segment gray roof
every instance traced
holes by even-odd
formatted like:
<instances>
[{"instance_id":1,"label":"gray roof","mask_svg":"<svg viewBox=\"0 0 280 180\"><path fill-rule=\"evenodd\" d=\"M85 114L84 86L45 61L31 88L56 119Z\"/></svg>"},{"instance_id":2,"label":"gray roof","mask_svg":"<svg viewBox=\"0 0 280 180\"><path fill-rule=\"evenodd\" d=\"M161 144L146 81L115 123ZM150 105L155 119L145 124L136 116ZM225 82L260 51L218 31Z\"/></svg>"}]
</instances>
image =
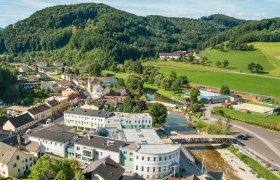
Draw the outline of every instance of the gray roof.
<instances>
[{"instance_id":1,"label":"gray roof","mask_svg":"<svg viewBox=\"0 0 280 180\"><path fill-rule=\"evenodd\" d=\"M90 136L90 138L88 137L86 137L75 142L75 144L78 144L91 147L102 149L115 152L119 152L120 147L123 147L125 144L125 142L123 141L112 139L100 136Z\"/></svg>"},{"instance_id":2,"label":"gray roof","mask_svg":"<svg viewBox=\"0 0 280 180\"><path fill-rule=\"evenodd\" d=\"M13 157L14 153L18 150L17 149L13 147L8 145L1 142L0 143L0 150L1 148L0 155L0 163L3 164L7 165L12 157Z\"/></svg>"},{"instance_id":3,"label":"gray roof","mask_svg":"<svg viewBox=\"0 0 280 180\"><path fill-rule=\"evenodd\" d=\"M58 131L69 132L75 129L72 127L67 126L60 124L56 124L51 126L47 129L53 131Z\"/></svg>"},{"instance_id":4,"label":"gray roof","mask_svg":"<svg viewBox=\"0 0 280 180\"><path fill-rule=\"evenodd\" d=\"M48 110L51 109L48 105L44 104L42 104L36 107L33 107L33 108L26 110L33 115L35 115Z\"/></svg>"},{"instance_id":5,"label":"gray roof","mask_svg":"<svg viewBox=\"0 0 280 180\"><path fill-rule=\"evenodd\" d=\"M107 157L94 161L87 166L83 171L84 174L92 173L97 174L103 178L103 179L110 180L119 180L124 172L125 172L125 169L123 168L117 163L110 158L108 157Z\"/></svg>"},{"instance_id":6,"label":"gray roof","mask_svg":"<svg viewBox=\"0 0 280 180\"><path fill-rule=\"evenodd\" d=\"M110 116L113 113L108 111L94 110L88 109L76 108L72 108L64 112L65 113L71 114L82 115L91 116L98 117L102 117L106 118Z\"/></svg>"},{"instance_id":7,"label":"gray roof","mask_svg":"<svg viewBox=\"0 0 280 180\"><path fill-rule=\"evenodd\" d=\"M75 134L73 133L66 132L60 131L54 131L47 129L44 129L37 131L33 133L29 134L29 136L34 137L36 137L52 141L59 142L63 143L68 142L74 138Z\"/></svg>"},{"instance_id":8,"label":"gray roof","mask_svg":"<svg viewBox=\"0 0 280 180\"><path fill-rule=\"evenodd\" d=\"M7 121L11 121L9 122L16 128L20 127L33 121L34 119L29 115L31 114L25 113L23 114L22 114L18 116L12 118Z\"/></svg>"},{"instance_id":9,"label":"gray roof","mask_svg":"<svg viewBox=\"0 0 280 180\"><path fill-rule=\"evenodd\" d=\"M8 120L9 119L13 117L12 115L6 114L8 115L4 115L0 117L0 126L6 123Z\"/></svg>"}]
</instances>

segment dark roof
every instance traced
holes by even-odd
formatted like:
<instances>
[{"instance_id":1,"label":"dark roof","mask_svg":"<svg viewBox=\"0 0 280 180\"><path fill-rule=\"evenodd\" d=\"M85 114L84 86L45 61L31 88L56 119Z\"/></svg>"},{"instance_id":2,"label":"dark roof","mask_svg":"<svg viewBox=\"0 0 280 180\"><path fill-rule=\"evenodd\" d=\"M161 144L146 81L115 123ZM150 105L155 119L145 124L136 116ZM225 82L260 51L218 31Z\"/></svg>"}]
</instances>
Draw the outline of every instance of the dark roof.
<instances>
[{"instance_id":1,"label":"dark roof","mask_svg":"<svg viewBox=\"0 0 280 180\"><path fill-rule=\"evenodd\" d=\"M4 124L8 121L8 119L12 118L13 116L8 114L6 115L4 115L0 117L0 126ZM0 127L0 128L1 128L2 127Z\"/></svg>"},{"instance_id":2,"label":"dark roof","mask_svg":"<svg viewBox=\"0 0 280 180\"><path fill-rule=\"evenodd\" d=\"M94 174L98 174L100 176L104 179L109 180L119 180L124 172L125 172L125 169L120 166L119 164L114 161L109 157L107 157L94 161L87 166L83 171L84 174L87 174L93 172Z\"/></svg>"},{"instance_id":3,"label":"dark roof","mask_svg":"<svg viewBox=\"0 0 280 180\"><path fill-rule=\"evenodd\" d=\"M112 113L108 111L95 110L87 109L76 108L72 108L64 112L65 113L71 114L84 115L88 116L103 117L105 118L110 116Z\"/></svg>"},{"instance_id":4,"label":"dark roof","mask_svg":"<svg viewBox=\"0 0 280 180\"><path fill-rule=\"evenodd\" d=\"M59 131L68 132L73 130L75 128L67 126L60 124L56 124L51 126L47 129L53 131Z\"/></svg>"},{"instance_id":5,"label":"dark roof","mask_svg":"<svg viewBox=\"0 0 280 180\"><path fill-rule=\"evenodd\" d=\"M34 120L31 116L31 115L27 113L23 113L25 114L22 114L18 116L12 118L7 121L10 121L12 125L16 128L17 128L24 125L29 123L33 121Z\"/></svg>"},{"instance_id":6,"label":"dark roof","mask_svg":"<svg viewBox=\"0 0 280 180\"><path fill-rule=\"evenodd\" d=\"M48 129L44 129L37 131L33 133L29 134L29 136L34 137L38 137L44 139L50 140L53 141L60 142L64 143L69 141L73 139L75 135L76 134L62 131L55 131Z\"/></svg>"},{"instance_id":7,"label":"dark roof","mask_svg":"<svg viewBox=\"0 0 280 180\"><path fill-rule=\"evenodd\" d=\"M33 115L35 115L50 109L50 107L49 106L45 104L42 104L36 107L33 107L33 108L26 110Z\"/></svg>"},{"instance_id":8,"label":"dark roof","mask_svg":"<svg viewBox=\"0 0 280 180\"><path fill-rule=\"evenodd\" d=\"M52 107L59 105L59 102L55 99L48 101L47 103Z\"/></svg>"},{"instance_id":9,"label":"dark roof","mask_svg":"<svg viewBox=\"0 0 280 180\"><path fill-rule=\"evenodd\" d=\"M97 148L111 151L115 152L119 152L120 147L124 146L125 144L125 142L123 141L112 139L100 136L90 136L90 138L88 137L82 138L75 142L75 144L85 145L86 146L93 147Z\"/></svg>"}]
</instances>

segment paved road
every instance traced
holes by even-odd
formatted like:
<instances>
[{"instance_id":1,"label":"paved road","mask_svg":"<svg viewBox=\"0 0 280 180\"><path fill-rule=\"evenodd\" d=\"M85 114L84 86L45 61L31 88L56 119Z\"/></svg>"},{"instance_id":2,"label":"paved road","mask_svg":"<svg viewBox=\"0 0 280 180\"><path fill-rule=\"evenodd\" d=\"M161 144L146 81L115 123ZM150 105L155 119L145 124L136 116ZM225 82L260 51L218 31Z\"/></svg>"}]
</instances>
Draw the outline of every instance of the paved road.
<instances>
[{"instance_id":1,"label":"paved road","mask_svg":"<svg viewBox=\"0 0 280 180\"><path fill-rule=\"evenodd\" d=\"M232 122L232 133L237 136L239 134L247 134L253 137L248 140L244 141L241 142L245 145L245 147L253 152L258 156L267 161L275 168L280 169L280 133L275 131L273 131L259 127L254 126L239 122L233 121ZM212 104L210 105L206 105L206 109L205 113L204 120L211 123L216 121L218 119L216 118L211 116L211 112L214 106L219 106L219 104Z\"/></svg>"}]
</instances>

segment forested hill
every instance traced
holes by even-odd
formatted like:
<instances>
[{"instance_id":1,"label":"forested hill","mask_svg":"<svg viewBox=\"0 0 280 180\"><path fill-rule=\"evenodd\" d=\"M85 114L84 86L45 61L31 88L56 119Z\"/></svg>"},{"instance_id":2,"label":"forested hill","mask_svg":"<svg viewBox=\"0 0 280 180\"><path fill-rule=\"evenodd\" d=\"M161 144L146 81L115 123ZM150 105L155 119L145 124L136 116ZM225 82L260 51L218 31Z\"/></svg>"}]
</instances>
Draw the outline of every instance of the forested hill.
<instances>
[{"instance_id":1,"label":"forested hill","mask_svg":"<svg viewBox=\"0 0 280 180\"><path fill-rule=\"evenodd\" d=\"M203 17L199 19L177 18L158 16L148 16L144 17L125 12L103 4L87 3L74 5L63 5L46 8L35 13L28 18L7 27L0 34L0 54L4 54L0 58L6 60L30 61L46 59L50 61L59 58L71 64L76 64L80 62L86 63L90 61L97 60L105 67L115 61L121 62L126 59L136 59L142 57L157 56L158 52L167 51L185 50L204 45L207 40L210 45L210 39L222 37L225 40L230 38L231 33L227 32L238 32L240 27L240 32L249 31L246 25L254 22L249 22L218 14L207 17Z\"/></svg>"},{"instance_id":2,"label":"forested hill","mask_svg":"<svg viewBox=\"0 0 280 180\"><path fill-rule=\"evenodd\" d=\"M241 23L241 25L234 27L215 36L205 43L206 47L211 47L226 41L229 41L229 44L235 45L238 44L253 42L279 42L280 40L280 18L275 18L271 19L265 19L258 21L252 21L244 23Z\"/></svg>"},{"instance_id":3,"label":"forested hill","mask_svg":"<svg viewBox=\"0 0 280 180\"><path fill-rule=\"evenodd\" d=\"M211 20L180 18L171 18L160 16L137 16L108 6L103 4L87 3L86 4L68 5L50 7L39 11L35 13L28 18L18 22L5 28L4 32L0 34L0 53L9 53L21 60L37 59L42 58L60 58L73 63L83 60L90 61L94 59L102 61L105 64L114 60L120 61L131 58L134 59L147 56L156 56L158 52L165 51L186 50L189 48L196 48L200 43L209 39L227 28L227 24L218 23Z\"/></svg>"}]
</instances>

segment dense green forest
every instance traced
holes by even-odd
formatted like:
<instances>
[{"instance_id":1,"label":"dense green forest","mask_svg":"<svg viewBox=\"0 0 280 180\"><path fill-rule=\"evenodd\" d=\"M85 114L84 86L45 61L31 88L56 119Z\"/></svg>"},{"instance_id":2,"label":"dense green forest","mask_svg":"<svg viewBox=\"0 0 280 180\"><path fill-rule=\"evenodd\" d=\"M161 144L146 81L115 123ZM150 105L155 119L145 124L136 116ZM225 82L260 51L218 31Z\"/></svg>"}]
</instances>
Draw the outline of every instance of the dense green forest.
<instances>
[{"instance_id":1,"label":"dense green forest","mask_svg":"<svg viewBox=\"0 0 280 180\"><path fill-rule=\"evenodd\" d=\"M212 47L223 42L228 41L229 47L235 50L237 46L244 43L257 42L279 42L280 40L280 18L274 18L272 19L265 19L258 21L251 21L246 23L242 23L241 25L234 27L233 28L218 34L205 43L206 48L207 47Z\"/></svg>"},{"instance_id":2,"label":"dense green forest","mask_svg":"<svg viewBox=\"0 0 280 180\"><path fill-rule=\"evenodd\" d=\"M28 18L7 27L0 34L0 60L13 61L35 61L44 59L50 61L60 58L69 64L87 63L94 60L99 62L103 67L107 67L115 61L122 62L126 59L138 59L142 57L153 57L157 56L159 52L166 51L187 50L191 48L198 49L216 45L224 41L230 41L232 44L237 43L244 43L254 41L275 41L279 40L279 19L274 19L259 21L246 21L219 14L203 17L199 19L181 18L157 16L139 16L119 10L103 4L87 3L73 5L63 5L46 8L35 13Z\"/></svg>"},{"instance_id":3,"label":"dense green forest","mask_svg":"<svg viewBox=\"0 0 280 180\"><path fill-rule=\"evenodd\" d=\"M89 61L96 60L101 62L105 66L115 60L121 62L125 59L137 59L141 57L153 57L162 51L186 50L190 48L197 48L199 44L209 39L219 33L229 28L242 22L226 16L219 15L220 19L225 18L225 23L212 16L208 19L171 18L160 16L149 16L143 17L118 10L103 4L87 3L89 4L67 5L50 7L37 12L26 19L9 26L0 34L0 53L5 53L6 55L1 57L10 60L15 59L21 61L27 61L43 59L52 59L59 58L63 59L67 62L76 63L82 60Z\"/></svg>"}]
</instances>

